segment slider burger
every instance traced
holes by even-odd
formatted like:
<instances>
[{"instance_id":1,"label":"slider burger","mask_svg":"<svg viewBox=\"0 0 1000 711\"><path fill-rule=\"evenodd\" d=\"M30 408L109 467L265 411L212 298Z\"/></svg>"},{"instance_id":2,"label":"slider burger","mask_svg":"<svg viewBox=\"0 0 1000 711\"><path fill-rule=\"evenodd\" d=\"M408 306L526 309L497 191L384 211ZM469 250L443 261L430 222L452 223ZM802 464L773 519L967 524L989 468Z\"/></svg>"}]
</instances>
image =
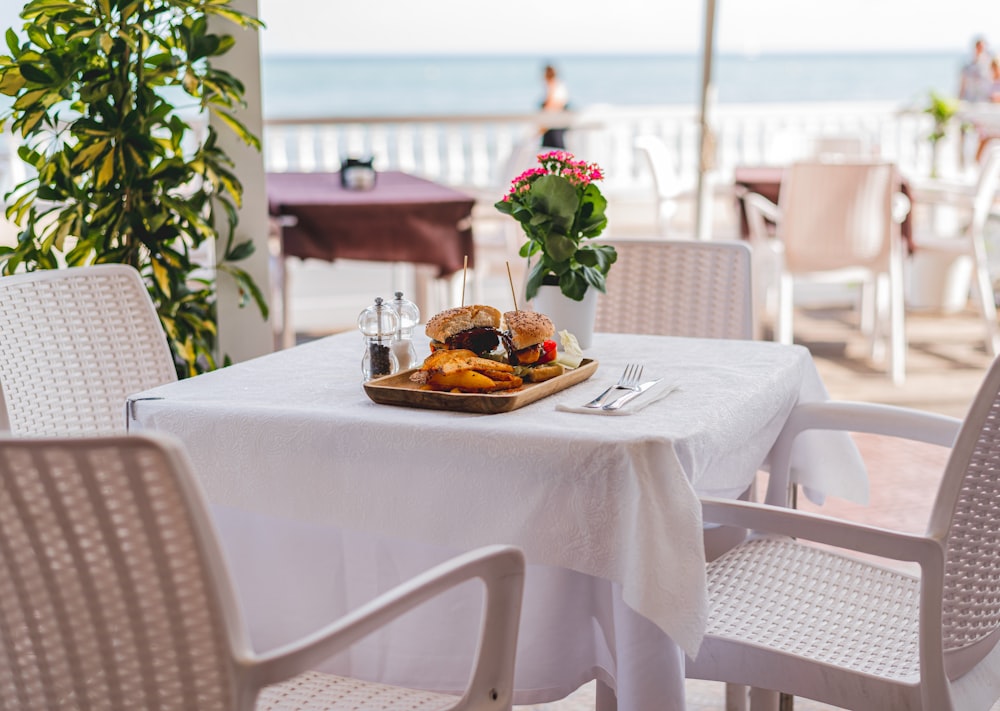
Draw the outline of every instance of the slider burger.
<instances>
[{"instance_id":1,"label":"slider burger","mask_svg":"<svg viewBox=\"0 0 1000 711\"><path fill-rule=\"evenodd\" d=\"M555 329L550 319L546 316L537 312L511 311L504 313L504 320L507 330L503 335L503 342L508 354L508 363L517 367L516 372L529 382L540 382L563 374L563 366L555 362L557 355L557 348L554 339Z\"/></svg>"},{"instance_id":2,"label":"slider burger","mask_svg":"<svg viewBox=\"0 0 1000 711\"><path fill-rule=\"evenodd\" d=\"M520 387L523 383L522 378L514 374L514 366L478 356L472 351L467 349L440 349L435 351L425 359L423 365L410 376L411 380L420 383L424 389L453 392L474 393L488 393Z\"/></svg>"},{"instance_id":3,"label":"slider burger","mask_svg":"<svg viewBox=\"0 0 1000 711\"><path fill-rule=\"evenodd\" d=\"M475 355L483 355L493 351L500 346L500 328L501 315L498 309L485 305L472 305L448 309L437 314L429 319L425 327L425 333L431 339L430 346L432 351L451 349L463 349L473 351Z\"/></svg>"}]
</instances>

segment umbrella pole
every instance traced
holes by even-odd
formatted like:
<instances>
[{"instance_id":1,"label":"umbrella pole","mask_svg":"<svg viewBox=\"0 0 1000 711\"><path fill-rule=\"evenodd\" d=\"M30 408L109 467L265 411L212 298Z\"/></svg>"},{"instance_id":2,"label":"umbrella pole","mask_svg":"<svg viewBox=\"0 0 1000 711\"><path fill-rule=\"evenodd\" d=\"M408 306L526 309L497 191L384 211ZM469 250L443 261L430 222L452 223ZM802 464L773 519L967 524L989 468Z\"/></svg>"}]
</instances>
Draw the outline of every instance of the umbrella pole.
<instances>
[{"instance_id":1,"label":"umbrella pole","mask_svg":"<svg viewBox=\"0 0 1000 711\"><path fill-rule=\"evenodd\" d=\"M713 192L709 172L714 168L715 158L715 138L711 126L711 110L715 101L715 89L712 76L714 53L715 20L717 0L705 0L704 39L702 54L702 75L699 126L700 139L699 146L695 238L701 240L711 239L713 201Z\"/></svg>"}]
</instances>

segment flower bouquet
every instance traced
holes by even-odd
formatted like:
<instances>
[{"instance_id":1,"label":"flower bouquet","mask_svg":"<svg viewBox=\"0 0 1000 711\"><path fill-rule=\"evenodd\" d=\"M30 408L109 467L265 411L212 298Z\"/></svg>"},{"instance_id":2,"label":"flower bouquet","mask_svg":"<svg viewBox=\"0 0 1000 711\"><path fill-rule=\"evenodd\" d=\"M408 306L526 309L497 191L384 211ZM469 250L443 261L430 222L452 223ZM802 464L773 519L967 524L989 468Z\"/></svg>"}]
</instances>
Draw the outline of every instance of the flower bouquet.
<instances>
[{"instance_id":1,"label":"flower bouquet","mask_svg":"<svg viewBox=\"0 0 1000 711\"><path fill-rule=\"evenodd\" d=\"M538 155L539 167L530 169L513 179L509 192L494 205L499 212L510 215L519 222L528 240L518 251L522 258L540 257L530 270L526 286L526 298L533 299L546 278L555 280L564 296L580 302L590 286L604 293L606 275L618 256L613 246L594 243L590 241L599 236L607 224L605 212L607 202L595 182L604 178L603 172L597 164L576 160L573 155L564 151L554 151Z\"/></svg>"}]
</instances>

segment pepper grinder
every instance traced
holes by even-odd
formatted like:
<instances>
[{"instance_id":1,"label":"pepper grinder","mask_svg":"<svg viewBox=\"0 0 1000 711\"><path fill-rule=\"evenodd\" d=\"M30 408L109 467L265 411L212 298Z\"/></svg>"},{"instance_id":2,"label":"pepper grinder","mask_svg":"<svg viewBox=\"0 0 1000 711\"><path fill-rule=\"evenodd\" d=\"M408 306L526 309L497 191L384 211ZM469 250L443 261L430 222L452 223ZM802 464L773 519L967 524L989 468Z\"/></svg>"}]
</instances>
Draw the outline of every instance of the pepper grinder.
<instances>
[{"instance_id":1,"label":"pepper grinder","mask_svg":"<svg viewBox=\"0 0 1000 711\"><path fill-rule=\"evenodd\" d=\"M402 291L396 291L392 306L399 319L395 338L392 343L392 351L396 358L400 370L406 370L415 366L418 361L417 355L412 340L413 329L420 322L420 314L419 309L414 302L404 298Z\"/></svg>"},{"instance_id":2,"label":"pepper grinder","mask_svg":"<svg viewBox=\"0 0 1000 711\"><path fill-rule=\"evenodd\" d=\"M358 327L365 339L366 347L362 362L362 371L365 381L395 373L399 369L398 362L390 347L398 329L399 317L393 308L386 304L381 297L377 297L373 305L362 311L358 318Z\"/></svg>"}]
</instances>

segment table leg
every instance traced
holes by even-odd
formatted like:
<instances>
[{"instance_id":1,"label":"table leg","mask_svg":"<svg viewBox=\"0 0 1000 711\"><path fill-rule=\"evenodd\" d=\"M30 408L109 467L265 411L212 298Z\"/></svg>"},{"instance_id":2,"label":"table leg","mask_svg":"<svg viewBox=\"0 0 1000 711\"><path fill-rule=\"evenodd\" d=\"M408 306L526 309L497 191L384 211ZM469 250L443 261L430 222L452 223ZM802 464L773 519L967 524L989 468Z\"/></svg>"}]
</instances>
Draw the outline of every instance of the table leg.
<instances>
[{"instance_id":1,"label":"table leg","mask_svg":"<svg viewBox=\"0 0 1000 711\"><path fill-rule=\"evenodd\" d=\"M605 683L597 679L596 686L595 711L617 711L618 706L616 692Z\"/></svg>"}]
</instances>

